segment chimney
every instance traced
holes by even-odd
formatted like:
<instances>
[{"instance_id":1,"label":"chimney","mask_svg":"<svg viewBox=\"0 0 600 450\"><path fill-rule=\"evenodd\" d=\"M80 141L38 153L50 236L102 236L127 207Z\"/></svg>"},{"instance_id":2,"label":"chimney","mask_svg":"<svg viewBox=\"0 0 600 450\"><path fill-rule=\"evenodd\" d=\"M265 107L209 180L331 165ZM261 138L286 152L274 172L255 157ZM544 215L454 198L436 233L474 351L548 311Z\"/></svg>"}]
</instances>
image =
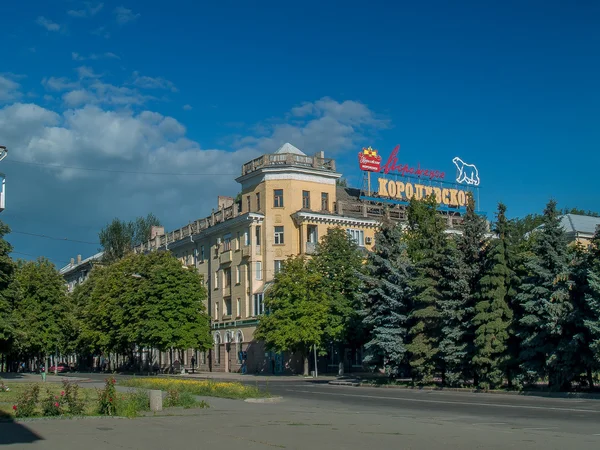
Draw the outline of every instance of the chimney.
<instances>
[{"instance_id":1,"label":"chimney","mask_svg":"<svg viewBox=\"0 0 600 450\"><path fill-rule=\"evenodd\" d=\"M81 255L79 255L81 254L77 255L77 263L78 265L81 264Z\"/></svg>"},{"instance_id":2,"label":"chimney","mask_svg":"<svg viewBox=\"0 0 600 450\"><path fill-rule=\"evenodd\" d=\"M234 201L233 197L222 196L218 196L218 208L219 210L227 208L233 205Z\"/></svg>"},{"instance_id":3,"label":"chimney","mask_svg":"<svg viewBox=\"0 0 600 450\"><path fill-rule=\"evenodd\" d=\"M152 241L155 237L164 235L165 234L164 227L154 226L153 227L152 225L150 234L150 238Z\"/></svg>"},{"instance_id":4,"label":"chimney","mask_svg":"<svg viewBox=\"0 0 600 450\"><path fill-rule=\"evenodd\" d=\"M75 262L74 258L71 258L70 263L71 266L74 266L74 260Z\"/></svg>"}]
</instances>

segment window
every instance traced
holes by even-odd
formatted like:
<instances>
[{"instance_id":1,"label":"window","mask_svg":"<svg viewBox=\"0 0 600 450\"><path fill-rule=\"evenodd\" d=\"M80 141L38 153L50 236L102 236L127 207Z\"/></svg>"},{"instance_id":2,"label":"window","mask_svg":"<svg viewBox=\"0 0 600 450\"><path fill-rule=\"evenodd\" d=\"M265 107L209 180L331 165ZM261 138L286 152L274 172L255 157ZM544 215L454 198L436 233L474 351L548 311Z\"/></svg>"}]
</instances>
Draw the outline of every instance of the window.
<instances>
[{"instance_id":1,"label":"window","mask_svg":"<svg viewBox=\"0 0 600 450\"><path fill-rule=\"evenodd\" d=\"M241 299L239 298L237 298L236 305L236 317L241 317Z\"/></svg>"},{"instance_id":2,"label":"window","mask_svg":"<svg viewBox=\"0 0 600 450\"><path fill-rule=\"evenodd\" d=\"M224 310L225 316L231 316L232 314L232 303L231 298L228 298L224 300L225 306L225 312Z\"/></svg>"},{"instance_id":3,"label":"window","mask_svg":"<svg viewBox=\"0 0 600 450\"><path fill-rule=\"evenodd\" d=\"M255 264L255 274L256 280L262 280L262 262L258 261Z\"/></svg>"},{"instance_id":4,"label":"window","mask_svg":"<svg viewBox=\"0 0 600 450\"><path fill-rule=\"evenodd\" d=\"M235 248L236 250L240 250L241 242L241 236L240 232L237 232L236 243Z\"/></svg>"},{"instance_id":5,"label":"window","mask_svg":"<svg viewBox=\"0 0 600 450\"><path fill-rule=\"evenodd\" d=\"M363 247L364 245L364 230L347 229L347 232L350 237L358 246Z\"/></svg>"},{"instance_id":6,"label":"window","mask_svg":"<svg viewBox=\"0 0 600 450\"><path fill-rule=\"evenodd\" d=\"M219 250L221 243L221 238L217 238L217 241L214 248L214 258L217 258L219 254Z\"/></svg>"},{"instance_id":7,"label":"window","mask_svg":"<svg viewBox=\"0 0 600 450\"><path fill-rule=\"evenodd\" d=\"M275 260L274 263L274 274L276 274L278 273L282 270L283 266L283 260Z\"/></svg>"},{"instance_id":8,"label":"window","mask_svg":"<svg viewBox=\"0 0 600 450\"><path fill-rule=\"evenodd\" d=\"M302 191L302 208L306 209L310 209L310 191Z\"/></svg>"},{"instance_id":9,"label":"window","mask_svg":"<svg viewBox=\"0 0 600 450\"><path fill-rule=\"evenodd\" d=\"M215 271L214 276L214 289L218 289L219 285L219 272L217 271Z\"/></svg>"},{"instance_id":10,"label":"window","mask_svg":"<svg viewBox=\"0 0 600 450\"><path fill-rule=\"evenodd\" d=\"M219 320L219 303L217 302L215 302L215 320Z\"/></svg>"},{"instance_id":11,"label":"window","mask_svg":"<svg viewBox=\"0 0 600 450\"><path fill-rule=\"evenodd\" d=\"M260 315L264 313L264 296L263 292L258 294L254 294L254 306L253 315L256 316Z\"/></svg>"},{"instance_id":12,"label":"window","mask_svg":"<svg viewBox=\"0 0 600 450\"><path fill-rule=\"evenodd\" d=\"M260 202L260 193L256 193L256 207L257 211L260 211L261 207Z\"/></svg>"},{"instance_id":13,"label":"window","mask_svg":"<svg viewBox=\"0 0 600 450\"><path fill-rule=\"evenodd\" d=\"M244 244L247 246L249 246L251 242L250 241L250 231L248 230L247 229L244 233Z\"/></svg>"},{"instance_id":14,"label":"window","mask_svg":"<svg viewBox=\"0 0 600 450\"><path fill-rule=\"evenodd\" d=\"M284 227L282 226L275 226L274 239L274 244L276 245L280 245L284 244Z\"/></svg>"},{"instance_id":15,"label":"window","mask_svg":"<svg viewBox=\"0 0 600 450\"><path fill-rule=\"evenodd\" d=\"M223 269L224 281L224 286L225 288L229 288L231 285L231 268L225 268L227 269Z\"/></svg>"},{"instance_id":16,"label":"window","mask_svg":"<svg viewBox=\"0 0 600 450\"><path fill-rule=\"evenodd\" d=\"M204 262L205 258L205 248L203 244L201 247L200 254L201 262Z\"/></svg>"},{"instance_id":17,"label":"window","mask_svg":"<svg viewBox=\"0 0 600 450\"><path fill-rule=\"evenodd\" d=\"M321 195L321 210L324 211L329 211L329 194L324 192Z\"/></svg>"},{"instance_id":18,"label":"window","mask_svg":"<svg viewBox=\"0 0 600 450\"><path fill-rule=\"evenodd\" d=\"M276 208L280 208L284 206L283 199L283 189L275 189L274 192L274 207Z\"/></svg>"},{"instance_id":19,"label":"window","mask_svg":"<svg viewBox=\"0 0 600 450\"><path fill-rule=\"evenodd\" d=\"M227 252L227 251L231 250L231 234L228 234L224 236L223 241L223 252Z\"/></svg>"},{"instance_id":20,"label":"window","mask_svg":"<svg viewBox=\"0 0 600 450\"><path fill-rule=\"evenodd\" d=\"M260 246L261 244L261 228L260 226L256 226L255 229L255 238L256 246Z\"/></svg>"},{"instance_id":21,"label":"window","mask_svg":"<svg viewBox=\"0 0 600 450\"><path fill-rule=\"evenodd\" d=\"M241 280L241 268L242 267L238 266L236 268L236 284L240 284Z\"/></svg>"},{"instance_id":22,"label":"window","mask_svg":"<svg viewBox=\"0 0 600 450\"><path fill-rule=\"evenodd\" d=\"M251 198L248 194L247 199L247 211L250 212L251 208Z\"/></svg>"}]
</instances>

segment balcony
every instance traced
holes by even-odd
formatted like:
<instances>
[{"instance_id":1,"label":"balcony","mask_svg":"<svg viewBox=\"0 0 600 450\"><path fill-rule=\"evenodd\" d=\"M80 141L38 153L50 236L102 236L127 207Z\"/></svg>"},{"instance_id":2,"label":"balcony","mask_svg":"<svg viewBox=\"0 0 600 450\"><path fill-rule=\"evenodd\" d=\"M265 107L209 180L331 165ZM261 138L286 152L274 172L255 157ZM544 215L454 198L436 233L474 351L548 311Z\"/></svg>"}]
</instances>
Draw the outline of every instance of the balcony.
<instances>
[{"instance_id":1,"label":"balcony","mask_svg":"<svg viewBox=\"0 0 600 450\"><path fill-rule=\"evenodd\" d=\"M231 295L231 286L226 286L224 287L223 288L222 295L224 298L232 296Z\"/></svg>"},{"instance_id":2,"label":"balcony","mask_svg":"<svg viewBox=\"0 0 600 450\"><path fill-rule=\"evenodd\" d=\"M226 251L225 251L220 254L220 263L223 264L231 263L232 259L232 251L230 250Z\"/></svg>"},{"instance_id":3,"label":"balcony","mask_svg":"<svg viewBox=\"0 0 600 450\"><path fill-rule=\"evenodd\" d=\"M317 245L317 243L313 242L306 242L306 249L305 253L309 255L312 255L316 253Z\"/></svg>"},{"instance_id":4,"label":"balcony","mask_svg":"<svg viewBox=\"0 0 600 450\"><path fill-rule=\"evenodd\" d=\"M241 247L242 253L242 257L248 257L251 255L252 249L250 245L245 245Z\"/></svg>"}]
</instances>

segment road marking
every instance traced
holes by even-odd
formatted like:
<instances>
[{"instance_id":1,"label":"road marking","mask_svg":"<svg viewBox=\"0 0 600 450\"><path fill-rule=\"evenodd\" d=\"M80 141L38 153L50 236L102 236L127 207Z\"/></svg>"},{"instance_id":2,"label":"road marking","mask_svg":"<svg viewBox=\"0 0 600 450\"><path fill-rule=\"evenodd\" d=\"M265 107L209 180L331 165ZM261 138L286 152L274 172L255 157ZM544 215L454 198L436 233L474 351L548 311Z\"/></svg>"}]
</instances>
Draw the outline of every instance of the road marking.
<instances>
[{"instance_id":1,"label":"road marking","mask_svg":"<svg viewBox=\"0 0 600 450\"><path fill-rule=\"evenodd\" d=\"M323 392L316 393L312 391L304 390L294 390L286 389L286 391L293 392L309 393L319 395L341 396L352 397L367 398L402 401L409 402L431 403L438 404L453 404L460 405L483 406L503 408L509 408L543 410L552 410L568 412L600 413L600 410L567 408L534 406L526 405L510 405L490 403L467 402L419 399L413 399L377 396L372 395L356 394L331 393Z\"/></svg>"},{"instance_id":2,"label":"road marking","mask_svg":"<svg viewBox=\"0 0 600 450\"><path fill-rule=\"evenodd\" d=\"M487 423L483 422L485 423L475 423L471 425L505 425L508 423L502 422L489 422Z\"/></svg>"},{"instance_id":3,"label":"road marking","mask_svg":"<svg viewBox=\"0 0 600 450\"><path fill-rule=\"evenodd\" d=\"M522 428L522 430L544 430L555 429L558 427L529 427L525 428Z\"/></svg>"}]
</instances>

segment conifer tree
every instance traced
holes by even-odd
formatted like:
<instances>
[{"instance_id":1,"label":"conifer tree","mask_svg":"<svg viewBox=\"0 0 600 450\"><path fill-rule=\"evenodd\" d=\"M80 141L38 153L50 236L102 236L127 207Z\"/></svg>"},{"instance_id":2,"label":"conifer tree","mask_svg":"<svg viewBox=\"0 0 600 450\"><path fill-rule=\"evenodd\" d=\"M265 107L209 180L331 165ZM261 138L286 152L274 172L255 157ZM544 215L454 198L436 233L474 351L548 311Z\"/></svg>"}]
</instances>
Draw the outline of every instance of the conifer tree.
<instances>
[{"instance_id":1,"label":"conifer tree","mask_svg":"<svg viewBox=\"0 0 600 450\"><path fill-rule=\"evenodd\" d=\"M509 327L512 319L512 312L509 306L508 298L512 276L509 266L508 222L505 215L506 209L505 205L499 203L494 230L496 238L484 249L482 274L477 287L477 302L475 306L475 315L473 319L474 330L474 354L472 362L478 382L478 386L485 389L494 388L502 385L508 354Z\"/></svg>"},{"instance_id":2,"label":"conifer tree","mask_svg":"<svg viewBox=\"0 0 600 450\"><path fill-rule=\"evenodd\" d=\"M520 359L522 371L522 381L526 383L535 382L544 377L548 378L549 386L553 389L566 388L574 376L572 359L565 353L566 329L569 317L573 309L569 293L569 273L567 247L565 233L561 227L555 201L550 201L544 211L544 221L541 230L537 231L533 245L533 254L525 263L528 275L520 287L517 300L523 311L523 315L520 319L520 330L521 346Z\"/></svg>"},{"instance_id":3,"label":"conifer tree","mask_svg":"<svg viewBox=\"0 0 600 450\"><path fill-rule=\"evenodd\" d=\"M584 324L588 334L588 344L590 352L593 356L593 360L588 368L588 376L591 388L593 385L591 374L593 370L597 370L600 366L600 230L597 230L593 239L590 250L588 276L587 280L589 288L586 294L586 303L589 313L585 319Z\"/></svg>"},{"instance_id":4,"label":"conifer tree","mask_svg":"<svg viewBox=\"0 0 600 450\"><path fill-rule=\"evenodd\" d=\"M361 278L363 283L362 292L363 309L362 314L364 326L369 330L369 336L364 347L366 354L362 361L374 367L384 367L389 374L398 374L405 362L407 327L407 316L410 300L409 280L412 274L412 265L406 253L406 246L402 241L401 225L385 222L375 237L375 245L372 252L368 256L365 269L365 273Z\"/></svg>"},{"instance_id":5,"label":"conifer tree","mask_svg":"<svg viewBox=\"0 0 600 450\"><path fill-rule=\"evenodd\" d=\"M442 280L443 290L443 296L440 302L440 307L442 311L442 339L440 343L440 355L443 366L443 373L444 381L452 385L460 384L474 375L471 366L474 349L473 343L474 337L474 329L473 320L475 308L477 285L481 276L482 264L482 255L487 227L484 218L476 213L474 200L472 195L468 193L467 210L463 220L462 233L454 238L455 245L448 246L444 275Z\"/></svg>"},{"instance_id":6,"label":"conifer tree","mask_svg":"<svg viewBox=\"0 0 600 450\"><path fill-rule=\"evenodd\" d=\"M405 237L408 248L408 253L415 265L415 274L410 283L413 294L413 305L409 315L409 327L407 347L413 379L420 383L428 383L432 381L435 373L439 366L438 356L440 336L440 317L439 302L441 298L440 283L447 243L444 231L443 219L438 215L436 208L437 204L434 195L424 200L411 200L408 209L408 228Z\"/></svg>"}]
</instances>

